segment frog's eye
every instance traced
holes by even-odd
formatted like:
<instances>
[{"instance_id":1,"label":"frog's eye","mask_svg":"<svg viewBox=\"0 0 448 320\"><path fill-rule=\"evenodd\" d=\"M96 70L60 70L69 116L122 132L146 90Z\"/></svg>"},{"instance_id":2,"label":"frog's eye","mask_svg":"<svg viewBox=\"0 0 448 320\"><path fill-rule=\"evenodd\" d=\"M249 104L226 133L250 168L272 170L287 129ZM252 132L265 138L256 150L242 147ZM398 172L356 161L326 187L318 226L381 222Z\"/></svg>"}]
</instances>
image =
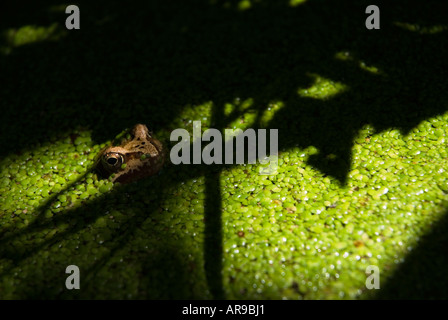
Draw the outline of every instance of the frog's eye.
<instances>
[{"instance_id":1,"label":"frog's eye","mask_svg":"<svg viewBox=\"0 0 448 320\"><path fill-rule=\"evenodd\" d=\"M102 159L103 164L107 169L112 170L116 170L120 168L124 162L124 158L122 154L114 152L112 152L104 155Z\"/></svg>"}]
</instances>

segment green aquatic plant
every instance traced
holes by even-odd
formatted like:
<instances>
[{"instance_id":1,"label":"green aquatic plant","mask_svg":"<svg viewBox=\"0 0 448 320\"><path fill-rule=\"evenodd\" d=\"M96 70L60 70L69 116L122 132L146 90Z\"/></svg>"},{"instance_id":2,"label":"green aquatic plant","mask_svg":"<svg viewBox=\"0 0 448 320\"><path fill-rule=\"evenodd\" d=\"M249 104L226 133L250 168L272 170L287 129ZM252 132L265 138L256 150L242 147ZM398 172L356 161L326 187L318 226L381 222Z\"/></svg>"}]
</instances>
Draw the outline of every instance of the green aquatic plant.
<instances>
[{"instance_id":1,"label":"green aquatic plant","mask_svg":"<svg viewBox=\"0 0 448 320\"><path fill-rule=\"evenodd\" d=\"M222 203L223 287L226 298L282 298L297 299L362 297L367 294L364 284L366 266L376 265L388 275L398 266L432 224L437 222L447 200L447 176L446 151L440 147L445 141L448 128L448 114L425 120L406 137L394 129L375 134L370 126L364 127L356 137L347 185L327 176L307 164L308 157L319 151L313 147L284 150L280 153L278 174L272 175L258 175L259 164L236 165L223 170L220 177ZM88 131L78 130L21 154L8 156L1 163L1 217L2 245L1 254L2 285L7 298L19 297L28 286L39 287L45 283L45 265L52 265L53 270L76 262L82 270L97 270L84 293L85 298L94 292L97 297L137 297L141 292L139 270L146 267L140 261L158 261L158 267L144 273L152 279L162 269L170 270L173 260L162 258L166 246L171 247L177 257L188 256L181 267L189 271L194 283L183 278L175 280L183 295L205 298L210 297L205 288L202 247L204 243L204 179L200 167L170 166L157 177L129 186L122 186L100 178L91 170L96 155L107 143L95 145ZM147 294L152 297L170 297L170 289L163 286ZM57 285L46 293L71 297ZM177 179L192 169L192 178ZM110 292L112 284L106 284L112 276L117 287ZM193 286L189 292L182 291L187 282ZM110 257L100 266L94 265L104 257ZM181 239L183 246L169 245ZM152 259L143 248L152 252ZM199 106L193 110L204 110Z\"/></svg>"}]
</instances>

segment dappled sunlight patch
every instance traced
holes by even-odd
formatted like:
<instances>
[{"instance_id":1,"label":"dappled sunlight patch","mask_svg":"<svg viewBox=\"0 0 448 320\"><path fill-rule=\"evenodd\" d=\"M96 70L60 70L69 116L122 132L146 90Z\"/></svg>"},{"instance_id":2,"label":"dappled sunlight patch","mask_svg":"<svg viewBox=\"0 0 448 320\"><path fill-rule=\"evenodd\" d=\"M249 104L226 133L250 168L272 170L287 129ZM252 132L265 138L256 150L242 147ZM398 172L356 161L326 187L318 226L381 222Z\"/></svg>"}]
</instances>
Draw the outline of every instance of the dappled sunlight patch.
<instances>
[{"instance_id":1,"label":"dappled sunlight patch","mask_svg":"<svg viewBox=\"0 0 448 320\"><path fill-rule=\"evenodd\" d=\"M303 4L307 2L307 0L290 0L289 2L290 6L295 7Z\"/></svg>"},{"instance_id":2,"label":"dappled sunlight patch","mask_svg":"<svg viewBox=\"0 0 448 320\"><path fill-rule=\"evenodd\" d=\"M348 86L342 83L334 81L330 79L327 79L319 75L311 73L307 75L315 81L311 87L305 89L299 88L298 93L300 97L306 97L323 100L331 98L347 90Z\"/></svg>"},{"instance_id":3,"label":"dappled sunlight patch","mask_svg":"<svg viewBox=\"0 0 448 320\"><path fill-rule=\"evenodd\" d=\"M226 128L245 130L256 126L261 128L268 127L270 123L280 109L281 110L285 106L284 102L279 100L273 100L266 106L261 107L256 104L253 98L249 98L242 100L240 98L236 98L232 103L226 103L224 106L224 114L230 121L226 124Z\"/></svg>"},{"instance_id":4,"label":"dappled sunlight patch","mask_svg":"<svg viewBox=\"0 0 448 320\"><path fill-rule=\"evenodd\" d=\"M417 33L422 35L429 34L435 34L439 33L444 32L448 30L448 26L446 25L423 26L419 24L406 23L402 22L394 22L393 24L401 29Z\"/></svg>"},{"instance_id":5,"label":"dappled sunlight patch","mask_svg":"<svg viewBox=\"0 0 448 320\"><path fill-rule=\"evenodd\" d=\"M244 130L253 126L259 111L254 106L254 102L253 98L249 98L242 100L240 98L236 98L232 103L226 103L224 107L224 114L229 120L226 124L226 128L236 129L240 129Z\"/></svg>"},{"instance_id":6,"label":"dappled sunlight patch","mask_svg":"<svg viewBox=\"0 0 448 320\"><path fill-rule=\"evenodd\" d=\"M344 61L352 61L354 60L353 57L349 51L340 51L336 53L334 57L339 60Z\"/></svg>"},{"instance_id":7,"label":"dappled sunlight patch","mask_svg":"<svg viewBox=\"0 0 448 320\"><path fill-rule=\"evenodd\" d=\"M253 106L254 102L253 98L249 98L242 100L239 98L235 98L233 102L234 103L226 103L224 106L224 115L226 116L230 116L235 113L239 115L240 114L242 114Z\"/></svg>"},{"instance_id":8,"label":"dappled sunlight patch","mask_svg":"<svg viewBox=\"0 0 448 320\"><path fill-rule=\"evenodd\" d=\"M365 296L366 267L370 265L378 265L383 282L418 244L418 240L438 221L448 200L448 168L445 141L448 131L448 113L423 121L406 136L394 128L377 133L371 124L363 125L354 139L350 168L346 185L309 164L311 158L323 155L329 162L337 160L337 154L323 154L316 146L285 148L279 152L277 173L270 175L259 175L260 163L244 164L222 168L218 177L222 202L222 269L224 294L229 299L258 298L312 299L357 298ZM8 260L0 261L0 266L13 272L20 268L32 275L35 269L44 270L43 260L59 266L75 255L80 267L87 268L104 258L106 267L98 271L95 290L99 290L98 296L108 297L112 291L120 298L123 294L119 286L128 283L136 287L140 278L133 277L116 280L131 270L137 274L140 267L133 257L148 259L159 266L148 271L154 276L169 266L177 270L172 263L157 261L166 245L183 244L173 250L188 257L180 269L187 270L195 280L188 282L196 297L210 298L202 266L204 262L206 179L196 165L187 169L170 167L163 175L163 188L152 178L133 186L115 186L109 181L99 180L87 170L95 156L107 144L95 145L88 130L75 131L19 154L8 156L1 161L1 226L7 246L3 253L25 255L23 262L15 266ZM212 102L186 108L178 122L189 127L191 120L203 118L206 129L213 109ZM239 119L254 107L254 99L233 102L225 114L229 116L240 109ZM15 285L10 285L8 276L0 279L8 290L8 296L17 297L16 284L24 281L14 277ZM280 100L270 104L272 114L285 106ZM21 235L37 218L40 213L38 227ZM153 289L155 295L171 288L161 286ZM129 289L125 293L138 297L138 289ZM29 246L41 248L30 254ZM196 176L184 174L198 169ZM124 231L132 234L120 240ZM26 281L40 281L25 275ZM138 228L127 231L134 223ZM115 138L123 137L124 131Z\"/></svg>"},{"instance_id":9,"label":"dappled sunlight patch","mask_svg":"<svg viewBox=\"0 0 448 320\"><path fill-rule=\"evenodd\" d=\"M260 121L260 125L261 127L265 127L269 126L270 121L272 121L277 112L284 108L286 104L282 101L278 100L279 101L273 101L269 103L267 108L263 111Z\"/></svg>"},{"instance_id":10,"label":"dappled sunlight patch","mask_svg":"<svg viewBox=\"0 0 448 320\"><path fill-rule=\"evenodd\" d=\"M352 160L346 185L341 185L337 179L326 175L307 163L310 158L321 153L313 145L306 148L293 148L279 151L278 174L267 176L256 175L257 164L248 164L227 169L220 175L223 197L224 257L223 267L226 295L231 298L262 298L309 299L358 298L369 294L365 287L366 276L365 271L369 265L377 265L381 273L381 281L386 281L405 260L408 254L419 244L419 240L442 217L448 201L448 191L446 185L448 178L447 150L442 146L448 131L448 113L424 121L405 137L400 131L394 128L376 133L372 125L364 125L355 138L352 150ZM334 160L335 155L330 154L325 156L330 161Z\"/></svg>"},{"instance_id":11,"label":"dappled sunlight patch","mask_svg":"<svg viewBox=\"0 0 448 320\"><path fill-rule=\"evenodd\" d=\"M83 294L105 297L113 291L122 297L124 288L126 298L141 297L138 292L141 278L138 274L141 265L146 268L145 261L151 265L166 266L160 271L146 271L155 278L166 270L191 270L182 280L189 283L172 283L166 289L154 288L152 292L144 292L149 297L170 297L172 286L192 289L176 292L183 297L192 294L196 297L210 298L201 267L202 263L204 202L204 177L179 181L177 174L164 178L165 193L155 178L135 184L127 185L113 184L109 179L101 179L92 170L97 154L112 141L97 144L93 142L89 129L75 129L57 137L50 137L48 141L1 159L0 198L0 287L4 289L3 298L22 298L23 290L27 290L27 296L42 297L42 287L46 298L71 294L55 280L54 276L71 264L79 266L87 280L93 267L97 271L91 279L84 282ZM169 247L173 250L170 260L181 254L184 258L174 265L163 254ZM163 281L169 281L177 271L171 271ZM124 130L114 138L119 140L128 132ZM98 262L106 267L96 269ZM169 234L164 241L159 240ZM89 286L92 281L97 285Z\"/></svg>"},{"instance_id":12,"label":"dappled sunlight patch","mask_svg":"<svg viewBox=\"0 0 448 320\"><path fill-rule=\"evenodd\" d=\"M57 41L67 35L67 31L60 27L58 23L54 23L47 27L41 26L28 25L18 28L10 28L3 32L3 36L5 45L1 47L1 52L5 54L11 53L13 49L25 45L39 42L48 41Z\"/></svg>"},{"instance_id":13,"label":"dappled sunlight patch","mask_svg":"<svg viewBox=\"0 0 448 320\"><path fill-rule=\"evenodd\" d=\"M377 74L381 72L379 70L378 68L374 66L370 66L368 65L364 62L360 62L359 65L360 68L368 72L373 74Z\"/></svg>"},{"instance_id":14,"label":"dappled sunlight patch","mask_svg":"<svg viewBox=\"0 0 448 320\"><path fill-rule=\"evenodd\" d=\"M3 159L0 163L1 174L0 187L1 193L9 196L2 197L2 211L6 216L15 215L22 217L25 225L35 218L40 209L44 207L47 209L42 213L48 218L64 209L77 207L85 200L99 193L106 188L110 190L113 184L98 181L96 175L89 171L93 166L95 156L104 145L94 145L91 139L90 131L76 130L72 133L64 135L59 139L39 145L30 150L24 150L18 154L12 154ZM89 184L89 186L79 184L81 182Z\"/></svg>"},{"instance_id":15,"label":"dappled sunlight patch","mask_svg":"<svg viewBox=\"0 0 448 320\"><path fill-rule=\"evenodd\" d=\"M169 126L172 131L178 128L186 129L192 136L193 130L193 121L201 121L201 127L202 133L211 126L211 120L213 109L215 106L212 101L208 101L201 104L189 105L183 106L180 112L180 114L175 117ZM165 136L169 138L169 132L165 132Z\"/></svg>"},{"instance_id":16,"label":"dappled sunlight patch","mask_svg":"<svg viewBox=\"0 0 448 320\"><path fill-rule=\"evenodd\" d=\"M240 129L245 130L256 126L267 127L278 111L285 107L285 103L279 100L274 100L264 107L260 107L253 98L247 98L243 99L236 97L233 101L225 103L221 106L216 105L212 102L207 102L197 105L188 105L182 108L180 115L174 119L170 126L171 129L181 128L186 129L191 135L193 131L193 121L201 121L201 133L210 128L216 128L216 124L210 122L215 108L220 109L216 111L218 116L222 117L219 121L225 124L225 128L232 129Z\"/></svg>"},{"instance_id":17,"label":"dappled sunlight patch","mask_svg":"<svg viewBox=\"0 0 448 320\"><path fill-rule=\"evenodd\" d=\"M342 61L348 61L354 63L360 68L370 73L375 74L381 74L383 73L380 69L375 66L371 65L368 65L363 61L354 57L351 52L347 51L339 51L341 52L337 52L334 56L335 59Z\"/></svg>"},{"instance_id":18,"label":"dappled sunlight patch","mask_svg":"<svg viewBox=\"0 0 448 320\"><path fill-rule=\"evenodd\" d=\"M263 0L209 0L210 5L218 5L226 9L231 9L243 12L253 8L256 6L266 1Z\"/></svg>"},{"instance_id":19,"label":"dappled sunlight patch","mask_svg":"<svg viewBox=\"0 0 448 320\"><path fill-rule=\"evenodd\" d=\"M241 0L240 2L239 0L238 6L238 10L243 11L250 9L252 6L252 2L249 0Z\"/></svg>"}]
</instances>

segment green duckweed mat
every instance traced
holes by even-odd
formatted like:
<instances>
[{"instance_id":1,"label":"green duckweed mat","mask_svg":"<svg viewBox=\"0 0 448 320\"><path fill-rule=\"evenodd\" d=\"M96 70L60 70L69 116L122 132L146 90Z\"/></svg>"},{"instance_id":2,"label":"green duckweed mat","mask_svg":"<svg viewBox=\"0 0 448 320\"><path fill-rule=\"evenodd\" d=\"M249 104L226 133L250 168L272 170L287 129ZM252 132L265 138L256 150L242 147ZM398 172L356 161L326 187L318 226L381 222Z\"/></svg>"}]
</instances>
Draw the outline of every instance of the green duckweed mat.
<instances>
[{"instance_id":1,"label":"green duckweed mat","mask_svg":"<svg viewBox=\"0 0 448 320\"><path fill-rule=\"evenodd\" d=\"M337 299L448 298L447 256L448 156L448 5L441 1L398 1L376 4L381 10L381 30L365 29L367 1L289 1L247 0L137 1L127 4L111 1L80 2L81 30L65 29L65 4L57 1L22 1L18 4L7 3L0 11L0 100L2 124L0 128L0 299ZM168 162L159 175L123 186L97 177L92 169L97 152L135 123L147 123L170 150L170 133L178 127L191 131L194 120L200 120L203 128L279 129L279 165L276 175L259 175L260 164L230 165L174 165ZM65 285L69 264L80 268L80 290L68 290ZM380 289L366 289L366 267L374 265L380 272Z\"/></svg>"}]
</instances>

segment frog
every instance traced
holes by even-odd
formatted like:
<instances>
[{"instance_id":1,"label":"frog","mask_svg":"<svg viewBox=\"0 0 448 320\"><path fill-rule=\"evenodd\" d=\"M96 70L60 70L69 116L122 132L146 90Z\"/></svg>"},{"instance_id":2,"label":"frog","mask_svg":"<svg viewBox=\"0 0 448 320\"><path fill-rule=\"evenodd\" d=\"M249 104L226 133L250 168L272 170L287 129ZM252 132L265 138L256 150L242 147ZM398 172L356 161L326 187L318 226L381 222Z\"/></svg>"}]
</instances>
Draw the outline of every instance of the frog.
<instances>
[{"instance_id":1,"label":"frog","mask_svg":"<svg viewBox=\"0 0 448 320\"><path fill-rule=\"evenodd\" d=\"M165 151L162 143L153 136L146 125L142 124L136 124L130 131L130 138L124 140L120 145L107 147L100 152L97 161L96 167L101 176L108 177L112 176L112 182L118 182L122 184L126 184L157 174L162 168L165 161Z\"/></svg>"}]
</instances>

